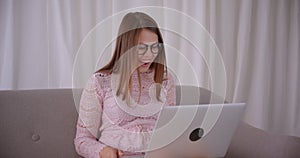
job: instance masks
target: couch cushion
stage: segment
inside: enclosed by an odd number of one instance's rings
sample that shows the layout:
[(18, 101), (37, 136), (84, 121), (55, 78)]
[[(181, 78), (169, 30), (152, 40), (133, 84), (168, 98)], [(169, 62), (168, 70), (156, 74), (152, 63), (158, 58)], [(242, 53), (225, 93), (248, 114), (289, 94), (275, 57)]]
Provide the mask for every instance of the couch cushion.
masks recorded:
[(227, 153), (226, 158), (300, 158), (300, 138), (291, 136), (281, 135), (269, 133), (254, 127), (248, 124), (241, 122), (232, 140)]
[(228, 102), (223, 98), (219, 96), (204, 88), (200, 87), (190, 86), (185, 85), (183, 86), (176, 86), (176, 104), (179, 105), (199, 104), (220, 103)]
[(48, 90), (32, 90), (10, 91), (0, 91), (0, 127), (1, 125), (0, 135), (1, 139), (0, 144), (1, 149), (0, 152), (0, 157), (43, 157), (47, 158), (60, 157), (79, 157), (75, 151), (73, 141), (75, 134), (75, 126), (78, 115), (75, 106), (71, 89), (50, 89)]

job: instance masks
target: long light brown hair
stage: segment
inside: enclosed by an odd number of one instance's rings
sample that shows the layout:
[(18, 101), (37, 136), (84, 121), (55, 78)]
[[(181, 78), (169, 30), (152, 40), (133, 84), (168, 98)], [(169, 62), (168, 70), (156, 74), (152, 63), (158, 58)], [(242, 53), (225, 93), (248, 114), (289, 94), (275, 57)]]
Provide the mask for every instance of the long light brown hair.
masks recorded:
[[(148, 15), (144, 13), (138, 12), (130, 13), (125, 15), (120, 25), (116, 42), (116, 44), (113, 56), (109, 63), (102, 68), (96, 72), (112, 74), (113, 73), (119, 73), (120, 77), (119, 84), (117, 87), (116, 95), (118, 96), (122, 95), (122, 100), (126, 100), (127, 104), (130, 105), (130, 93), (132, 88), (132, 84), (131, 73), (134, 68), (134, 64), (137, 59), (137, 53), (128, 53), (131, 55), (123, 55), (128, 51), (133, 48), (138, 44), (139, 37), (142, 29), (147, 29), (154, 33), (158, 36), (158, 42), (163, 44), (163, 39), (159, 28), (156, 22)], [(156, 84), (156, 96), (157, 100), (161, 101), (160, 97), (161, 85), (164, 79), (164, 75), (167, 71), (166, 64), (165, 50), (162, 48), (161, 52), (159, 52), (154, 61), (150, 66), (150, 69), (154, 70), (154, 82), (158, 84)], [(141, 82), (139, 72), (138, 73), (138, 79), (141, 93)]]

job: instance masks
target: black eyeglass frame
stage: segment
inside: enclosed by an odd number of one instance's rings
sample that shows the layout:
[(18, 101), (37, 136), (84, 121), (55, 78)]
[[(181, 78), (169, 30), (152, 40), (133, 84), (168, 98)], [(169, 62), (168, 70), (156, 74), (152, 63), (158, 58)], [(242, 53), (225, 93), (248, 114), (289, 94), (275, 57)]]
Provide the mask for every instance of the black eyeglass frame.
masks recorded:
[[(163, 43), (156, 43), (149, 45), (141, 43), (142, 44), (138, 44), (137, 47), (138, 55), (143, 55), (147, 52), (149, 47), (150, 47), (150, 49), (151, 53), (155, 55), (159, 53), (163, 50)], [(145, 48), (144, 52), (141, 53), (140, 46), (144, 46), (144, 50)], [(152, 47), (155, 47), (156, 46), (158, 47), (158, 51), (156, 52), (153, 51), (154, 48)]]

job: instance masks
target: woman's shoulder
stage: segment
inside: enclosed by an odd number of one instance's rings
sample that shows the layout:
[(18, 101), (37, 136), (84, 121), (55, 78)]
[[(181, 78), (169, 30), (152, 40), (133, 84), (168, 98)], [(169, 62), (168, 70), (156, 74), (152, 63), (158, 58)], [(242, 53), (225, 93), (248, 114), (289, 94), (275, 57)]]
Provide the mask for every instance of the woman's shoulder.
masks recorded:
[(95, 72), (93, 75), (97, 78), (101, 79), (105, 79), (111, 77), (111, 73), (103, 72)]
[(99, 89), (103, 90), (108, 89), (110, 86), (110, 82), (111, 74), (107, 73), (100, 72), (96, 72), (92, 74), (89, 78), (86, 85), (86, 88), (90, 88), (90, 89), (94, 87), (96, 87), (96, 89), (101, 90)]
[(97, 82), (104, 83), (105, 83), (111, 80), (111, 73), (103, 72), (98, 72), (94, 73), (95, 78), (99, 81)]

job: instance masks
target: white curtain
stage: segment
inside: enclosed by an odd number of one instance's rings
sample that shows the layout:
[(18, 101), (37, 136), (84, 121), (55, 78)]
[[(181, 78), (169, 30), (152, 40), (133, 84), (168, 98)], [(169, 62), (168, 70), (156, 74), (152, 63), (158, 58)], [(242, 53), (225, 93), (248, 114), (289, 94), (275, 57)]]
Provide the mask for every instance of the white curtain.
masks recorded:
[[(90, 1), (78, 0), (0, 0), (0, 64), (0, 90), (6, 90), (60, 88), (74, 88), (73, 73), (82, 73), (82, 76), (86, 76), (104, 64), (112, 54), (106, 53), (99, 59), (98, 49), (83, 53), (84, 61), (74, 62), (79, 60), (78, 52), (87, 36), (96, 25), (119, 12), (137, 7), (148, 6), (167, 7), (182, 13), (183, 18), (175, 17), (181, 30), (191, 32), (199, 32), (186, 24), (187, 17), (191, 17), (201, 24), (209, 32), (220, 51), (226, 69), (226, 97), (229, 101), (238, 102), (246, 102), (247, 106), (244, 120), (254, 126), (275, 133), (300, 136), (300, 99), (299, 91), (300, 67), (299, 63), (300, 59), (300, 4), (299, 0), (266, 0), (262, 1), (254, 0), (195, 0), (185, 1), (177, 0), (151, 1), (129, 0), (125, 1), (119, 0), (94, 0)], [(168, 61), (184, 80), (190, 79), (191, 71), (187, 71), (185, 67), (187, 60), (192, 66), (201, 87), (211, 88), (209, 64), (190, 41), (179, 34), (166, 30), (162, 30), (165, 41), (169, 46)], [(118, 26), (118, 18), (114, 18), (110, 24), (111, 29), (105, 30), (105, 35), (94, 37), (98, 41), (109, 39), (113, 40), (116, 30), (111, 28)], [(167, 25), (171, 17), (162, 12), (161, 16), (166, 17), (160, 25)], [(113, 46), (112, 41), (105, 51), (111, 53)], [(79, 71), (73, 69), (78, 63), (82, 64)], [(172, 55), (172, 50), (177, 52), (178, 59)], [(86, 78), (82, 77), (79, 81), (84, 82)], [(152, 15), (158, 18), (159, 14)], [(195, 81), (186, 81), (187, 84)], [(210, 60), (215, 57), (211, 55)]]

